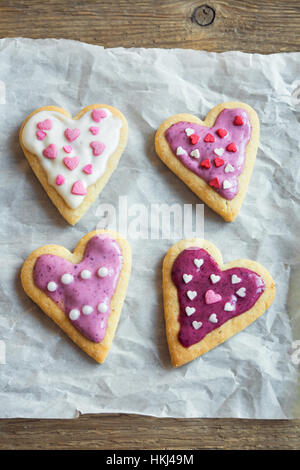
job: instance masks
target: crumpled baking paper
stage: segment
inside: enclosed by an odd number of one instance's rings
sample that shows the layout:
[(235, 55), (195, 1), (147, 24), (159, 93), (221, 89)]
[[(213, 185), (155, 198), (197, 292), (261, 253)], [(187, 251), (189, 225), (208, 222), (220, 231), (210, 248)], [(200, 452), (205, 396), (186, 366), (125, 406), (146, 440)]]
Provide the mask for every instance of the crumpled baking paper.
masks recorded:
[[(298, 162), (299, 148), (300, 92), (299, 69), (300, 53), (282, 53), (269, 56), (231, 52), (219, 54), (188, 50), (128, 49), (112, 49), (66, 40), (34, 40), (17, 38), (0, 40), (0, 138), (1, 178), (0, 233), (1, 243), (0, 318), (0, 417), (70, 418), (82, 413), (120, 412), (169, 417), (289, 418), (299, 416), (298, 389), (298, 364), (300, 360), (299, 292), (300, 278), (300, 172)], [(257, 110), (261, 124), (261, 135), (256, 164), (241, 211), (234, 223), (226, 223), (208, 207), (204, 207), (204, 236), (220, 248), (225, 262), (233, 259), (248, 258), (258, 261), (270, 271), (276, 283), (277, 293), (273, 306), (252, 325), (209, 353), (178, 369), (171, 368), (165, 335), (161, 283), (162, 260), (169, 247), (183, 236), (178, 229), (162, 240), (158, 219), (149, 216), (160, 204), (191, 205), (193, 218), (201, 201), (158, 159), (154, 149), (154, 134), (162, 121), (175, 113), (188, 112), (203, 118), (214, 105), (227, 100), (245, 101)], [(126, 299), (113, 345), (105, 363), (100, 366), (82, 352), (25, 294), (20, 284), (20, 268), (30, 252), (44, 244), (60, 244), (72, 251), (82, 235), (114, 219), (120, 221), (122, 234), (125, 229), (133, 250), (133, 269)], [(105, 103), (119, 108), (128, 119), (130, 131), (128, 144), (117, 168), (99, 198), (75, 227), (69, 226), (54, 207), (31, 170), (20, 148), (18, 134), (21, 123), (33, 109), (46, 105), (62, 106), (74, 116), (82, 107), (94, 103)], [(115, 214), (107, 216), (105, 210), (114, 207)], [(152, 228), (158, 237), (148, 237)], [(140, 217), (141, 211), (150, 217)]]

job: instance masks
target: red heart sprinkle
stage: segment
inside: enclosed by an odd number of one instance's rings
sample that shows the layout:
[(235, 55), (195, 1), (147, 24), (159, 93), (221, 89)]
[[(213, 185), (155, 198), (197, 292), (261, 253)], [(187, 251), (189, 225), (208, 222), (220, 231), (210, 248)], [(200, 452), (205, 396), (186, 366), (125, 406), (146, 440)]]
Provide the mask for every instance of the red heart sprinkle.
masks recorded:
[(235, 116), (235, 118), (233, 122), (234, 125), (239, 126), (244, 124), (244, 122), (241, 116), (240, 115), (236, 115), (238, 116)]
[(218, 178), (216, 177), (217, 178), (213, 178), (209, 183), (210, 186), (216, 188), (217, 190), (220, 186), (220, 184)]
[(215, 139), (213, 135), (209, 133), (205, 136), (204, 141), (205, 142), (215, 142)]
[(225, 129), (219, 128), (221, 129), (219, 129), (216, 131), (219, 137), (222, 138), (226, 136), (227, 134), (227, 130)]
[(208, 169), (209, 168), (211, 167), (211, 164), (209, 159), (208, 158), (206, 159), (202, 161), (201, 160), (200, 166)]
[(223, 163), (225, 163), (223, 159), (216, 157), (214, 160), (215, 165), (216, 167), (220, 167), (221, 166), (225, 164)]
[(190, 140), (193, 145), (194, 145), (199, 141), (200, 137), (196, 134), (192, 134), (191, 136), (190, 134)]
[(237, 147), (236, 147), (235, 143), (229, 143), (231, 144), (227, 145), (226, 150), (231, 152), (235, 152), (237, 151)]

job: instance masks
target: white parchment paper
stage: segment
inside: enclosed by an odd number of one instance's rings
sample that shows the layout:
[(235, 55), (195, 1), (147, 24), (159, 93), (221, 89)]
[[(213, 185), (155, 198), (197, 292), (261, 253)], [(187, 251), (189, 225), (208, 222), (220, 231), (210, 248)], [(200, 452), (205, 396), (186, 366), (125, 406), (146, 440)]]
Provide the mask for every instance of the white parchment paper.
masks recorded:
[[(231, 52), (220, 54), (186, 50), (132, 49), (106, 49), (73, 41), (57, 40), (1, 39), (0, 44), (0, 133), (1, 183), (0, 226), (1, 255), (0, 302), (0, 341), (2, 356), (0, 367), (0, 417), (74, 417), (81, 413), (121, 412), (146, 414), (164, 417), (209, 417), (288, 418), (300, 415), (297, 392), (300, 333), (298, 306), (300, 278), (300, 172), (299, 168), (300, 72), (300, 53), (280, 54), (266, 56)], [(211, 107), (227, 99), (247, 102), (257, 110), (261, 123), (261, 136), (257, 160), (248, 191), (239, 215), (234, 223), (227, 223), (205, 206), (204, 236), (220, 248), (225, 262), (240, 258), (251, 258), (266, 266), (276, 281), (277, 293), (273, 306), (252, 325), (209, 353), (178, 369), (171, 368), (165, 336), (161, 286), (162, 260), (167, 250), (177, 239), (129, 239), (133, 253), (133, 272), (117, 332), (109, 355), (104, 365), (98, 365), (70, 341), (58, 328), (23, 292), (20, 281), (20, 269), (27, 255), (39, 246), (50, 243), (61, 244), (72, 251), (82, 235), (98, 227), (102, 204), (112, 204), (120, 216), (119, 196), (125, 198), (132, 221), (138, 204), (150, 210), (151, 204), (200, 204), (199, 199), (155, 156), (154, 133), (164, 119), (176, 113), (189, 112), (204, 118)], [(128, 119), (130, 130), (128, 145), (117, 169), (99, 198), (75, 227), (69, 226), (51, 203), (29, 166), (19, 146), (18, 133), (22, 121), (35, 108), (46, 105), (62, 106), (74, 116), (82, 107), (94, 103), (105, 103), (119, 108)]]

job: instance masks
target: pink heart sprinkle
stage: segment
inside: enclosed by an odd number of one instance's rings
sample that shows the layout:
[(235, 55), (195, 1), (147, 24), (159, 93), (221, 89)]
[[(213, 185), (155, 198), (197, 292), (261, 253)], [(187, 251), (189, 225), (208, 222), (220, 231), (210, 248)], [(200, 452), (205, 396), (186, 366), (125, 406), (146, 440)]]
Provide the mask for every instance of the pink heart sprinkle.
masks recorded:
[(43, 152), (42, 152), (45, 157), (51, 159), (55, 159), (57, 155), (57, 148), (55, 144), (50, 144), (48, 147), (43, 150)]
[(99, 109), (94, 109), (92, 112), (92, 119), (96, 122), (100, 122), (101, 119), (107, 117), (107, 114), (105, 110)]
[(79, 195), (82, 196), (87, 194), (87, 191), (82, 181), (80, 179), (73, 184), (71, 191), (71, 193), (75, 195)]
[(80, 129), (76, 128), (73, 129), (67, 128), (64, 133), (65, 136), (69, 142), (71, 142), (75, 140), (80, 134)]
[(101, 142), (97, 141), (94, 141), (90, 143), (90, 147), (92, 148), (94, 157), (95, 156), (98, 156), (102, 154), (105, 149), (105, 144)]
[(52, 121), (49, 119), (44, 119), (46, 120), (42, 121), (37, 124), (37, 128), (41, 130), (50, 130), (52, 127)]
[(93, 169), (92, 164), (87, 164), (82, 170), (87, 174), (92, 174)]
[(58, 186), (62, 185), (65, 181), (65, 179), (63, 175), (59, 174), (58, 174), (56, 178), (56, 183)]
[(72, 157), (65, 157), (63, 160), (63, 162), (68, 169), (72, 171), (73, 170), (78, 166), (79, 162), (79, 158), (76, 156)]
[(46, 136), (47, 135), (44, 131), (40, 130), (39, 129), (36, 133), (37, 139), (39, 140), (43, 140)]
[(64, 147), (63, 145), (63, 150), (67, 153), (71, 153), (73, 149), (71, 145), (65, 145)]
[(89, 128), (90, 132), (94, 135), (97, 135), (100, 129), (99, 127), (92, 126)]
[(216, 293), (212, 290), (210, 288), (205, 294), (205, 300), (206, 304), (212, 304), (218, 302), (222, 299), (221, 295)]

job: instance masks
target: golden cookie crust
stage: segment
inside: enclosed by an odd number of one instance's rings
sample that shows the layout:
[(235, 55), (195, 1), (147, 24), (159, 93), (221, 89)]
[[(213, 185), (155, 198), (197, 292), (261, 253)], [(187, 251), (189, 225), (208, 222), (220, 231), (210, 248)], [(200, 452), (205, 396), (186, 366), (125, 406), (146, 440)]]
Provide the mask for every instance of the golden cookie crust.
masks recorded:
[[(201, 120), (194, 115), (183, 113), (172, 116), (164, 121), (158, 129), (155, 136), (155, 148), (158, 155), (163, 162), (204, 202), (213, 210), (223, 217), (224, 220), (230, 222), (235, 219), (240, 209), (246, 193), (255, 162), (259, 139), (260, 128), (257, 114), (253, 108), (242, 102), (232, 102), (222, 103), (214, 107), (207, 115), (204, 121)], [(246, 155), (244, 168), (238, 178), (239, 184), (239, 190), (236, 196), (231, 200), (227, 200), (221, 196), (213, 189), (200, 177), (184, 166), (182, 162), (175, 156), (171, 149), (165, 136), (166, 130), (175, 123), (182, 121), (186, 121), (196, 123), (203, 126), (212, 127), (221, 111), (225, 109), (232, 109), (234, 108), (242, 108), (248, 112), (252, 129), (251, 137), (246, 149)]]
[[(62, 246), (56, 245), (46, 245), (39, 248), (30, 254), (24, 263), (21, 272), (21, 281), (25, 292), (71, 339), (74, 343), (99, 363), (103, 363), (108, 353), (112, 343), (118, 323), (126, 293), (131, 271), (131, 249), (127, 240), (118, 233), (110, 230), (96, 230), (87, 234), (81, 239), (72, 253)], [(105, 234), (116, 240), (122, 250), (123, 263), (118, 283), (111, 301), (111, 311), (108, 320), (106, 333), (104, 339), (99, 343), (95, 343), (89, 340), (78, 331), (69, 320), (66, 314), (60, 309), (56, 303), (34, 284), (33, 273), (35, 263), (38, 257), (44, 254), (53, 254), (61, 257), (75, 264), (80, 262), (84, 255), (85, 248), (90, 239), (99, 234)]]
[[(275, 294), (275, 284), (269, 272), (261, 265), (254, 261), (243, 259), (232, 261), (223, 265), (222, 255), (218, 248), (209, 241), (198, 238), (183, 240), (175, 244), (170, 248), (165, 257), (163, 263), (163, 289), (164, 309), (166, 332), (167, 339), (172, 365), (178, 367), (191, 361), (197, 357), (202, 355), (224, 342), (256, 320), (272, 304)], [(172, 267), (174, 262), (180, 253), (190, 247), (197, 247), (202, 248), (208, 252), (215, 260), (218, 264), (221, 270), (226, 270), (235, 267), (244, 267), (255, 272), (263, 278), (265, 285), (265, 290), (251, 309), (229, 320), (218, 328), (210, 332), (199, 342), (187, 348), (183, 346), (178, 339), (178, 334), (180, 329), (179, 316), (180, 310), (177, 289), (173, 282), (171, 277)]]
[[(31, 167), (51, 200), (68, 223), (74, 226), (88, 210), (100, 193), (108, 181), (111, 175), (115, 169), (126, 146), (128, 138), (128, 126), (127, 121), (123, 114), (114, 107), (102, 104), (93, 104), (82, 109), (73, 119), (70, 114), (64, 109), (56, 106), (46, 106), (36, 109), (26, 118), (21, 127), (19, 135), (20, 144), (25, 155)], [(28, 151), (23, 144), (23, 130), (28, 120), (35, 114), (42, 111), (55, 111), (60, 113), (71, 119), (76, 120), (80, 119), (84, 114), (98, 108), (104, 108), (109, 110), (112, 114), (120, 119), (123, 124), (120, 133), (120, 138), (118, 146), (114, 153), (109, 157), (106, 169), (102, 176), (92, 185), (88, 186), (87, 190), (87, 194), (80, 206), (75, 209), (70, 208), (64, 199), (58, 193), (54, 187), (48, 183), (48, 177), (37, 156)]]

